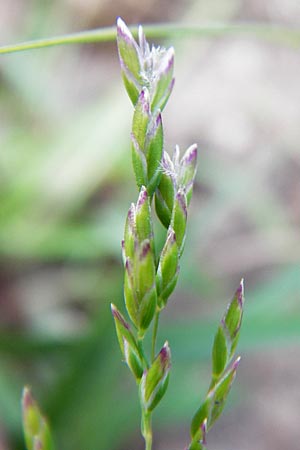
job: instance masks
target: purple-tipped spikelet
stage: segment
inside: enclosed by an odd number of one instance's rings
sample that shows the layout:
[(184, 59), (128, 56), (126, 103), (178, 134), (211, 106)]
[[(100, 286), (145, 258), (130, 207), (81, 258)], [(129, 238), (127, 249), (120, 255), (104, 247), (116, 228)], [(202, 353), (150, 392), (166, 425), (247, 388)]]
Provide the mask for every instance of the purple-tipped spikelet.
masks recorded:
[(150, 107), (150, 98), (148, 89), (145, 86), (141, 91), (139, 95), (137, 103), (134, 111), (132, 127), (132, 138), (136, 143), (136, 144), (145, 156), (146, 151), (145, 146), (148, 129), (151, 120)]
[(168, 300), (176, 285), (178, 277), (179, 271), (179, 255), (178, 248), (176, 240), (176, 235), (172, 227), (169, 227), (168, 233), (166, 241), (161, 254), (157, 271), (156, 280), (158, 296), (158, 305), (161, 310), (166, 306)]
[(161, 115), (159, 110), (155, 114), (150, 112), (150, 98), (148, 89), (144, 87), (139, 95), (135, 109), (133, 119), (131, 138), (132, 160), (136, 181), (139, 188), (143, 185), (147, 188), (149, 195), (152, 196), (159, 182), (161, 173), (160, 169), (163, 147), (163, 133)]
[(111, 304), (111, 309), (115, 324), (116, 330), (117, 335), (120, 348), (125, 361), (129, 368), (132, 372), (137, 380), (141, 378), (143, 371), (142, 357), (139, 350), (138, 345), (130, 326), (119, 311), (115, 305)]
[(114, 304), (111, 304), (111, 311), (114, 318), (117, 323), (118, 323), (124, 328), (129, 331), (130, 330), (130, 326), (129, 325), (121, 314), (118, 310)]
[(244, 284), (242, 279), (240, 284), (227, 308), (226, 312), (221, 321), (215, 337), (212, 354), (213, 368), (213, 384), (217, 382), (233, 356), (238, 342), (243, 313), (244, 299)]
[(183, 186), (184, 188), (187, 199), (187, 204), (189, 205), (192, 195), (193, 185), (197, 167), (197, 146), (198, 145), (194, 144), (188, 148), (182, 158), (180, 163), (181, 169), (181, 174), (179, 182), (179, 185)]
[(128, 213), (125, 227), (124, 240), (124, 253), (125, 267), (124, 292), (126, 308), (131, 320), (142, 334), (149, 326), (152, 320), (155, 311), (157, 299), (155, 279), (155, 260), (151, 214), (150, 202), (146, 188), (142, 185), (136, 205), (132, 205)]
[[(186, 205), (183, 209), (185, 210), (189, 204), (191, 199), (194, 180), (196, 171), (197, 161), (197, 145), (195, 144), (188, 148), (182, 158), (180, 160), (180, 151), (178, 146), (175, 147), (172, 159), (170, 157), (166, 152), (163, 152), (161, 167), (162, 174), (161, 177), (160, 182), (156, 190), (155, 203), (156, 211), (159, 218), (163, 225), (167, 228), (170, 224), (177, 194), (180, 192), (182, 197), (184, 192)], [(178, 243), (180, 240), (178, 230), (176, 230), (178, 235)]]
[(120, 63), (125, 87), (134, 106), (136, 105), (141, 90), (145, 87), (149, 90), (150, 98), (151, 110), (154, 111), (159, 109), (162, 110), (167, 102), (174, 84), (173, 72), (174, 66), (174, 50), (172, 47), (168, 49), (152, 46), (151, 48), (146, 39), (141, 26), (139, 28), (139, 43), (136, 42), (127, 26), (121, 18), (117, 18), (117, 40)]
[(118, 17), (117, 22), (117, 38), (118, 50), (123, 80), (128, 94), (128, 95), (135, 106), (141, 87), (141, 78), (142, 64), (140, 50), (130, 31), (122, 19)]
[(135, 211), (136, 231), (137, 239), (140, 243), (147, 238), (151, 244), (151, 248), (153, 249), (152, 243), (153, 239), (153, 235), (151, 215), (151, 210), (149, 197), (146, 189), (143, 185), (140, 190), (139, 196), (137, 202)]
[(169, 371), (171, 366), (171, 355), (169, 346), (167, 341), (154, 360), (152, 364), (148, 370), (144, 371), (141, 381), (140, 386), (140, 393), (143, 406), (146, 411), (151, 411), (156, 406), (163, 396), (167, 388)]
[(157, 114), (153, 116), (152, 120), (149, 125), (147, 133), (147, 145), (145, 151), (146, 151), (147, 171), (147, 189), (150, 197), (152, 197), (160, 181), (161, 175), (161, 162), (163, 151), (163, 130), (161, 113), (157, 111)]

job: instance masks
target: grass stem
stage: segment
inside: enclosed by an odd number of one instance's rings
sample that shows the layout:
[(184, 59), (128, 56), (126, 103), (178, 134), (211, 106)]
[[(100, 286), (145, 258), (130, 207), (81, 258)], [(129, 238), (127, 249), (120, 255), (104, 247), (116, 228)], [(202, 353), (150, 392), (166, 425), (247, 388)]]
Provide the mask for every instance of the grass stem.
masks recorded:
[[(272, 24), (239, 22), (233, 23), (210, 23), (198, 25), (184, 25), (172, 23), (149, 24), (144, 26), (144, 30), (149, 38), (178, 38), (182, 39), (190, 37), (199, 37), (203, 38), (216, 37), (227, 35), (250, 35), (293, 46), (300, 46), (300, 27), (295, 27)], [(29, 50), (49, 47), (68, 44), (84, 44), (100, 42), (111, 42), (115, 40), (116, 36), (116, 29), (113, 25), (112, 27), (106, 27), (48, 38), (28, 41), (12, 45), (0, 46), (0, 54), (5, 54)], [(137, 26), (129, 27), (135, 37), (137, 34)]]
[(149, 412), (143, 411), (142, 421), (142, 425), (143, 435), (145, 442), (145, 450), (152, 450), (152, 416), (151, 412)]
[(160, 313), (161, 312), (157, 309), (155, 314), (154, 321), (152, 339), (152, 345), (151, 358), (152, 362), (154, 361), (156, 352), (156, 344), (158, 328)]

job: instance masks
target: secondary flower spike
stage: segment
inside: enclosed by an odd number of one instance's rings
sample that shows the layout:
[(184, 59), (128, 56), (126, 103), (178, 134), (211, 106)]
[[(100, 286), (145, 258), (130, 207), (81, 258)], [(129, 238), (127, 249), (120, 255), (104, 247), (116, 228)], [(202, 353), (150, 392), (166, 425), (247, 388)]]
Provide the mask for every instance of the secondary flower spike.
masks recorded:
[(222, 412), (227, 398), (236, 375), (237, 370), (240, 362), (240, 357), (235, 357), (234, 354), (239, 337), (244, 305), (244, 283), (242, 279), (220, 323), (219, 327), (215, 336), (212, 353), (212, 374), (211, 383), (205, 399), (196, 412), (192, 420), (191, 427), (191, 441), (188, 450), (205, 450), (205, 439), (206, 433), (218, 418)]
[(150, 98), (151, 111), (163, 110), (172, 91), (174, 83), (173, 73), (174, 65), (174, 50), (172, 46), (168, 49), (161, 47), (150, 46), (145, 37), (142, 27), (139, 27), (138, 38), (139, 43), (136, 42), (127, 26), (121, 18), (117, 18), (117, 40), (119, 56), (123, 80), (128, 94), (134, 106), (136, 105), (141, 90), (145, 87), (149, 90)]

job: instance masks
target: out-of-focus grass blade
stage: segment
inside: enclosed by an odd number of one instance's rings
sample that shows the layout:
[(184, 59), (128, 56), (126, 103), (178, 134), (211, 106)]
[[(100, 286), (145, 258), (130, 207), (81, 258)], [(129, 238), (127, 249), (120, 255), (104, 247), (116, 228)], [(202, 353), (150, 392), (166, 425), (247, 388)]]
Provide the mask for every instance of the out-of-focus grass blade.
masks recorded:
[(16, 375), (12, 373), (12, 369), (6, 363), (4, 358), (1, 358), (0, 369), (0, 422), (3, 421), (7, 426), (10, 432), (19, 434), (21, 428), (20, 396), (21, 394), (22, 382)]
[(106, 208), (102, 211), (105, 216), (102, 221), (97, 222), (72, 224), (58, 223), (54, 224), (41, 222), (35, 223), (28, 221), (16, 223), (2, 227), (0, 238), (0, 247), (2, 255), (9, 257), (13, 257), (17, 259), (34, 258), (45, 260), (59, 260), (63, 259), (84, 261), (89, 260), (98, 260), (104, 256), (119, 254), (119, 241), (118, 237), (122, 236), (123, 229), (120, 215), (116, 212)]
[[(54, 395), (48, 398), (48, 413), (58, 440), (64, 448), (115, 448), (121, 439), (126, 439), (138, 415), (138, 399), (128, 403), (128, 392), (124, 385), (130, 384), (130, 378), (124, 365), (124, 379), (120, 384), (120, 361), (114, 357), (118, 351), (116, 339), (108, 330), (112, 330), (113, 324), (108, 307), (99, 319), (101, 323), (100, 327), (94, 324), (95, 333), (90, 339), (78, 346), (76, 351), (70, 356), (69, 363), (63, 375), (53, 389)], [(70, 429), (75, 431), (70, 433)], [(116, 433), (117, 428), (120, 432)]]

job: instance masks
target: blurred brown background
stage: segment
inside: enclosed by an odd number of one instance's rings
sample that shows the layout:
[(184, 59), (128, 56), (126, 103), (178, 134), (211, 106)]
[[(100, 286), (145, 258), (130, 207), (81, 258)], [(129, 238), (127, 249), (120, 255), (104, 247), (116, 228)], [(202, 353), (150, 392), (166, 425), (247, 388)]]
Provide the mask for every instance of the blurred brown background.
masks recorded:
[[(121, 361), (109, 309), (111, 300), (122, 308), (122, 268), (120, 250), (124, 219), (128, 208), (137, 195), (130, 164), (129, 136), (132, 108), (122, 85), (115, 43), (62, 47), (1, 56), (0, 67), (0, 450), (22, 449), (19, 401), (22, 385), (30, 384), (43, 409), (47, 413), (60, 449), (143, 449), (139, 432), (139, 410), (133, 381)], [(164, 43), (175, 47), (175, 89), (164, 113), (165, 145), (170, 152), (176, 143), (183, 149), (195, 141), (199, 144), (199, 165), (194, 197), (191, 205), (187, 241), (178, 288), (164, 315), (160, 336), (161, 343), (168, 337), (173, 353), (173, 371), (168, 393), (156, 413), (154, 450), (182, 450), (188, 441), (188, 424), (209, 383), (210, 351), (214, 331), (229, 299), (243, 276), (246, 282), (246, 311), (239, 349), (243, 358), (228, 407), (209, 435), (208, 448), (216, 450), (268, 450), (299, 450), (300, 382), (299, 374), (300, 300), (300, 125), (300, 50), (283, 32), (278, 40), (267, 40), (252, 33), (210, 37), (174, 39)], [(289, 28), (300, 27), (300, 3), (295, 0), (152, 1), (58, 0), (2, 0), (0, 7), (0, 43), (4, 44), (110, 25), (119, 14), (127, 23), (172, 22), (187, 24), (240, 21), (283, 25)]]

